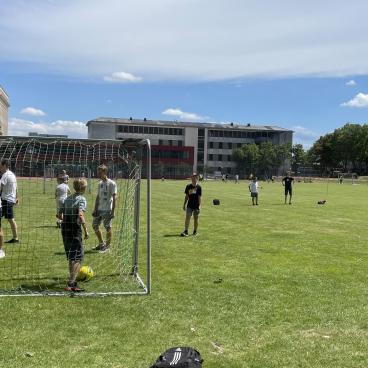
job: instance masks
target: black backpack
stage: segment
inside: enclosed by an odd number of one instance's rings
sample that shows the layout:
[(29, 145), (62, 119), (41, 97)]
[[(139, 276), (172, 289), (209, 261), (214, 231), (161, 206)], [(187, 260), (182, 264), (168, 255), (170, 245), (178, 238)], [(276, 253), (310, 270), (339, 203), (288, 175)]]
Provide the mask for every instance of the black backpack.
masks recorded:
[(175, 347), (167, 350), (160, 355), (156, 361), (150, 368), (201, 368), (202, 366), (203, 359), (201, 359), (200, 353), (196, 350), (190, 347)]

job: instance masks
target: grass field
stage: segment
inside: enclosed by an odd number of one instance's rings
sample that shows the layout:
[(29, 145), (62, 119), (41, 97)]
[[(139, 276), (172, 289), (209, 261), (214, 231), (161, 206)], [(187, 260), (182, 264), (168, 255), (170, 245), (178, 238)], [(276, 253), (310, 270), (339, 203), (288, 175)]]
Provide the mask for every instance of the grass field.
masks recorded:
[[(183, 229), (184, 215), (182, 208), (186, 181), (153, 181), (152, 186), (152, 294), (148, 296), (93, 298), (44, 297), (0, 298), (1, 317), (0, 340), (0, 367), (74, 367), (147, 368), (164, 349), (178, 345), (194, 346), (202, 353), (205, 368), (324, 367), (368, 367), (367, 224), (368, 184), (295, 183), (293, 205), (283, 205), (283, 189), (280, 183), (262, 183), (258, 206), (252, 206), (246, 183), (203, 182), (203, 206), (200, 219), (199, 236), (184, 238), (178, 236)], [(319, 199), (328, 199), (325, 206), (316, 205)], [(214, 198), (220, 199), (221, 206), (211, 205)], [(9, 235), (8, 224), (3, 222), (3, 227)]]

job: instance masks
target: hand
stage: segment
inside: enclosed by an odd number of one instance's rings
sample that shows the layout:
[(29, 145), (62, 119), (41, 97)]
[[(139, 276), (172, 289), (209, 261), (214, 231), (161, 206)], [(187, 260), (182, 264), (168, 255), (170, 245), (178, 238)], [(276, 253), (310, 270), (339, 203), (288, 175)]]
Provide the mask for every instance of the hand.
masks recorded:
[(86, 232), (84, 238), (86, 241), (89, 237), (89, 233), (87, 232)]
[(184, 204), (183, 208), (184, 212), (186, 210), (186, 206)]
[(19, 198), (16, 198), (16, 200), (15, 204), (19, 204)]
[(115, 217), (114, 212), (111, 212), (110, 215), (110, 219), (113, 219)]

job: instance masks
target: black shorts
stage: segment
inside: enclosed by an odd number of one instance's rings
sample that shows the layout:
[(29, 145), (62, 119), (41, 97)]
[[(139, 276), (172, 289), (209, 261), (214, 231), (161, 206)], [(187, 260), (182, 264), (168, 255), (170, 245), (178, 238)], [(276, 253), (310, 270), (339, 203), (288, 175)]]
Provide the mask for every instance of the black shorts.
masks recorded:
[(6, 218), (7, 219), (13, 219), (14, 217), (14, 213), (13, 208), (14, 204), (15, 203), (11, 202), (5, 200), (3, 200), (1, 201), (2, 205), (2, 214), (1, 216)]
[(289, 194), (290, 195), (292, 195), (292, 188), (286, 188), (285, 186), (285, 196)]
[(64, 246), (66, 257), (69, 261), (74, 261), (79, 262), (83, 261), (84, 255), (83, 245), (82, 240), (82, 230), (80, 225), (67, 223), (62, 223), (61, 228)]

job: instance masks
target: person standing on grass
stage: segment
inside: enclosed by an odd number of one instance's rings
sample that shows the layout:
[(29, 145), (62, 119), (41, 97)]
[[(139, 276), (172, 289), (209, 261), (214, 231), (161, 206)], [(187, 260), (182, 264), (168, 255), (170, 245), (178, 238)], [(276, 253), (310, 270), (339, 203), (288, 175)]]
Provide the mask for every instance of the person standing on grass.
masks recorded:
[(57, 181), (58, 185), (56, 186), (55, 193), (55, 198), (57, 210), (56, 213), (57, 221), (56, 225), (59, 229), (61, 226), (62, 219), (59, 218), (59, 210), (62, 204), (71, 192), (68, 185), (67, 184), (67, 180), (65, 176), (58, 176)]
[[(112, 238), (112, 221), (115, 215), (116, 200), (117, 194), (117, 186), (115, 182), (107, 177), (107, 173), (108, 169), (106, 165), (100, 165), (97, 169), (97, 176), (101, 179), (98, 185), (98, 193), (95, 202), (94, 210), (92, 214), (93, 218), (93, 228), (98, 239), (99, 243), (94, 249), (102, 253), (109, 251)], [(102, 221), (106, 231), (106, 243), (104, 242), (100, 226)]]
[(18, 203), (17, 188), (17, 181), (15, 176), (13, 172), (9, 170), (9, 160), (3, 158), (0, 162), (0, 172), (2, 175), (0, 180), (1, 194), (1, 203), (2, 211), (1, 216), (6, 218), (10, 225), (12, 233), (12, 238), (5, 243), (19, 243), (17, 228), (17, 225), (15, 221), (14, 216), (13, 206)]
[(84, 252), (82, 238), (82, 227), (84, 232), (84, 239), (88, 239), (89, 235), (86, 225), (84, 214), (87, 207), (87, 201), (83, 195), (87, 186), (87, 181), (82, 178), (74, 180), (73, 185), (75, 192), (74, 194), (67, 197), (60, 207), (59, 212), (59, 219), (63, 220), (61, 224), (61, 229), (64, 246), (66, 257), (69, 263), (69, 278), (65, 290), (67, 291), (80, 292), (84, 290), (79, 287), (76, 280), (84, 257)]
[(292, 204), (292, 184), (294, 180), (294, 178), (290, 176), (290, 172), (287, 172), (286, 176), (282, 179), (282, 184), (285, 188), (285, 205), (287, 202), (287, 197), (289, 193), (289, 204)]
[(258, 184), (257, 177), (253, 177), (253, 179), (249, 184), (249, 190), (251, 194), (252, 204), (253, 205), (258, 205), (258, 190), (259, 186)]
[(198, 176), (195, 172), (191, 176), (191, 184), (188, 184), (185, 189), (185, 197), (183, 206), (183, 210), (186, 211), (185, 224), (185, 229), (181, 234), (182, 238), (188, 236), (188, 230), (190, 222), (191, 217), (193, 214), (194, 222), (194, 226), (193, 235), (195, 236), (197, 235), (199, 215), (201, 206), (201, 202), (202, 190), (201, 186), (198, 184)]

